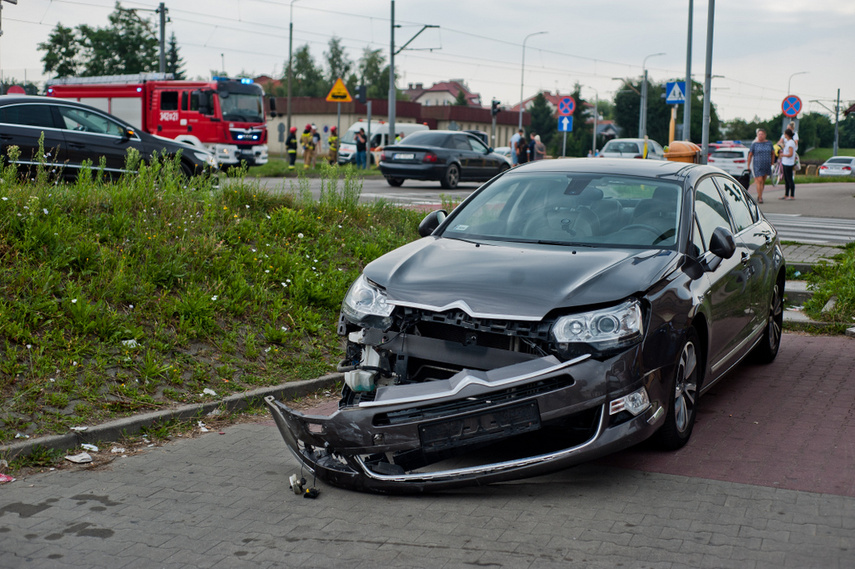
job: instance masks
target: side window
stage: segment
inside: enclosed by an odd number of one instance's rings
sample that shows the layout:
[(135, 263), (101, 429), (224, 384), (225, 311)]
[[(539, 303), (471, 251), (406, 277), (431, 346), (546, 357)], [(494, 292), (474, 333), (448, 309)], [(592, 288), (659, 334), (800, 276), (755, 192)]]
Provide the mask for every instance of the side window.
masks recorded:
[(188, 92), (186, 91), (182, 91), (181, 96), (181, 108), (184, 112), (188, 110)]
[(84, 132), (90, 132), (98, 134), (105, 134), (117, 136), (123, 136), (124, 132), (124, 128), (120, 125), (99, 114), (96, 114), (85, 110), (69, 107), (59, 107), (59, 111), (66, 129)]
[(455, 135), (453, 138), (453, 147), (458, 150), (464, 150), (468, 151), (472, 149), (466, 137), (459, 136)]
[(717, 177), (716, 179), (722, 189), (722, 193), (729, 208), (737, 233), (744, 230), (752, 225), (755, 220), (749, 207), (748, 203), (748, 199), (741, 187), (723, 177)]
[(718, 227), (724, 227), (731, 230), (730, 223), (725, 206), (712, 178), (706, 177), (698, 183), (695, 190), (695, 203), (694, 207), (703, 251), (707, 251), (712, 233)]
[(178, 91), (162, 91), (160, 99), (160, 110), (168, 110), (170, 111), (179, 109), (178, 104)]
[(471, 149), (479, 153), (486, 154), (488, 149), (481, 141), (471, 137), (468, 138), (471, 148)]
[(0, 123), (4, 123), (17, 125), (55, 128), (50, 105), (33, 105), (25, 104), (23, 105), (12, 105), (0, 108)]

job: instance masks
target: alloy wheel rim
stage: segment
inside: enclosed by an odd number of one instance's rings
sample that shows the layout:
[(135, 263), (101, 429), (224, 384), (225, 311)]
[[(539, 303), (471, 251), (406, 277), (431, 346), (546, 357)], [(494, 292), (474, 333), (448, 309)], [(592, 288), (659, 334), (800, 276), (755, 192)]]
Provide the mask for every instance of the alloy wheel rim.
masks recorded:
[(695, 378), (697, 367), (697, 357), (694, 343), (688, 342), (684, 347), (680, 357), (675, 384), (675, 396), (674, 401), (675, 423), (678, 430), (683, 434), (689, 428), (696, 401), (697, 384)]
[(774, 350), (780, 341), (782, 332), (783, 310), (783, 301), (778, 283), (776, 284), (773, 291), (768, 324), (769, 337), (770, 347)]

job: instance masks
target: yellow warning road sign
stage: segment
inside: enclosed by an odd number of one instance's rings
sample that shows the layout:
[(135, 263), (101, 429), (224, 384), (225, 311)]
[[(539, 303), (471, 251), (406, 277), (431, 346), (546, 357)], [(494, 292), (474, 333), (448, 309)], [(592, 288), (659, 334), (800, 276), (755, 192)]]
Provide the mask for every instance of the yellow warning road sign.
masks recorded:
[(326, 102), (336, 102), (341, 103), (348, 102), (352, 102), (352, 98), (343, 82), (341, 78), (338, 78), (326, 98)]

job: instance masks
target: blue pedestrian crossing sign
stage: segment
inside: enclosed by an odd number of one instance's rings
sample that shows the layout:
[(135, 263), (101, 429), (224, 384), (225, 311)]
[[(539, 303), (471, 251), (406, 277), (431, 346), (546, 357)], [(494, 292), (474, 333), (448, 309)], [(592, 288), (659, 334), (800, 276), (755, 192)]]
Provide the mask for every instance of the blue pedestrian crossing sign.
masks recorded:
[(563, 116), (558, 118), (558, 132), (572, 132), (573, 128), (573, 116)]
[(684, 81), (666, 82), (666, 104), (681, 104), (685, 103), (686, 95), (686, 82)]

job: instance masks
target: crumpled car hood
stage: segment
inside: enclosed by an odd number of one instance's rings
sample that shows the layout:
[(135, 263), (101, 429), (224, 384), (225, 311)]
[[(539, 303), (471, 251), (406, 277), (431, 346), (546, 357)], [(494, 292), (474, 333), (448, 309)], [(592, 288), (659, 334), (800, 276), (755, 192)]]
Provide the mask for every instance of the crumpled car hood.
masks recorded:
[(539, 320), (553, 309), (616, 302), (636, 293), (645, 291), (670, 270), (678, 255), (675, 251), (652, 249), (648, 250), (536, 245), (514, 243), (488, 244), (428, 236), (389, 253), (369, 264), (364, 271), (366, 277), (385, 288), (391, 303), (425, 307), (440, 311), (458, 308), (476, 317), (491, 317)]

